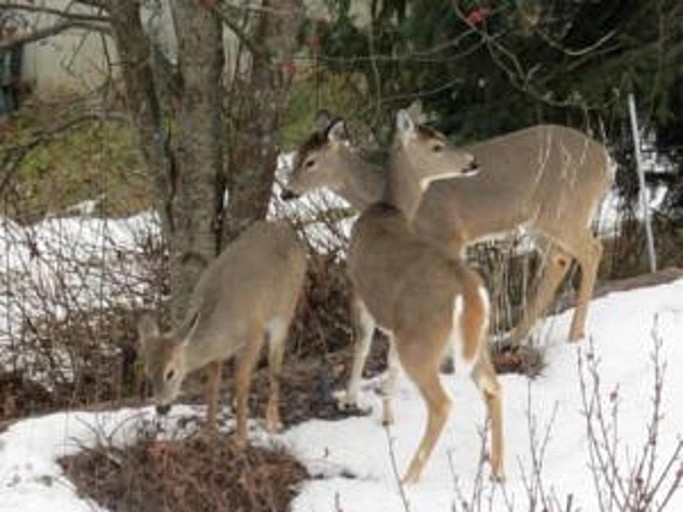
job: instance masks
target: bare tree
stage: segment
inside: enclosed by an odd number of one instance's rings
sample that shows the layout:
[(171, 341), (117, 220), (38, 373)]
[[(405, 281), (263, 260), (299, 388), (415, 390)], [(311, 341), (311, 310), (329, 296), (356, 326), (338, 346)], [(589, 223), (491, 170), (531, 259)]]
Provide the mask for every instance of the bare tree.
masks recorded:
[[(277, 157), (277, 136), (283, 109), (287, 102), (292, 72), (291, 62), (303, 13), (300, 0), (263, 0), (259, 6), (239, 7), (216, 0), (169, 0), (177, 44), (177, 59), (173, 59), (159, 50), (157, 43), (145, 28), (143, 10), (161, 3), (141, 0), (75, 0), (60, 8), (50, 7), (48, 2), (0, 2), (0, 11), (49, 14), (54, 21), (47, 26), (28, 28), (0, 42), (0, 50), (52, 36), (71, 29), (94, 31), (111, 36), (117, 49), (117, 66), (125, 89), (125, 104), (144, 162), (154, 186), (156, 202), (169, 252), (172, 320), (177, 322), (183, 314), (188, 296), (199, 274), (226, 241), (257, 219), (266, 215)], [(224, 30), (230, 30), (238, 39), (237, 58), (231, 59), (232, 69), (226, 67)], [(224, 202), (226, 187), (230, 198), (229, 205)]]

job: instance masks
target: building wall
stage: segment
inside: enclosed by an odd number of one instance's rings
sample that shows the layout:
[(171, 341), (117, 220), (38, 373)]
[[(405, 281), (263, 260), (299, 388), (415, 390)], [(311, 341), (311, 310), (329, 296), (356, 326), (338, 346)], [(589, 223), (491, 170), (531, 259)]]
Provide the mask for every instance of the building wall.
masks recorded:
[(35, 94), (40, 97), (87, 92), (95, 89), (104, 82), (108, 73), (107, 54), (116, 59), (116, 52), (112, 42), (99, 34), (73, 30), (43, 41), (26, 45), (24, 51), (23, 79), (31, 85)]

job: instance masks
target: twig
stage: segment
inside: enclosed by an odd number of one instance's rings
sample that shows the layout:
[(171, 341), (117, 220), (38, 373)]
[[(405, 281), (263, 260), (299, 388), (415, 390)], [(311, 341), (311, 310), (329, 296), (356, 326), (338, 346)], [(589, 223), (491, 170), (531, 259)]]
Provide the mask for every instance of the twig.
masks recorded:
[(111, 29), (107, 26), (95, 23), (78, 21), (79, 20), (64, 20), (47, 27), (40, 29), (34, 30), (24, 35), (15, 37), (0, 41), (0, 51), (5, 51), (13, 48), (19, 45), (26, 44), (44, 39), (74, 28), (89, 30), (104, 33), (109, 33)]
[(393, 475), (394, 475), (405, 512), (410, 512), (410, 508), (403, 484), (400, 477), (394, 449), (394, 441), (391, 435), (389, 426), (385, 426), (384, 429), (386, 435), (389, 451)]

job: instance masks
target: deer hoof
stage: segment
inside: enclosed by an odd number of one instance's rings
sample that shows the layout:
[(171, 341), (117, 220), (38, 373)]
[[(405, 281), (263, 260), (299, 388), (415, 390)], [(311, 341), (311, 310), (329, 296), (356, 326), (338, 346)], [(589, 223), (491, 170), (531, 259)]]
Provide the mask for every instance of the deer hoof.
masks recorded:
[(489, 477), (491, 482), (500, 484), (504, 484), (506, 480), (506, 477), (504, 473), (498, 473), (494, 472)]
[(282, 422), (279, 416), (275, 417), (266, 417), (266, 428), (267, 432), (272, 434), (277, 433), (282, 431), (284, 427)]
[(419, 481), (419, 475), (414, 472), (408, 472), (401, 480), (401, 485), (410, 486), (417, 484)]
[(236, 451), (240, 452), (246, 450), (247, 442), (246, 437), (240, 436), (236, 434), (230, 438), (229, 442), (232, 448)]
[(349, 395), (348, 393), (342, 393), (337, 399), (337, 406), (339, 410), (345, 411), (354, 409), (358, 408), (358, 401), (356, 396)]
[(277, 433), (283, 429), (283, 425), (280, 414), (278, 406), (276, 402), (269, 402), (266, 409), (266, 413), (265, 417), (266, 423), (266, 430), (270, 433)]
[(393, 413), (394, 412), (389, 412), (385, 411), (383, 414), (382, 422), (382, 426), (387, 427), (391, 426), (395, 423), (395, 419)]

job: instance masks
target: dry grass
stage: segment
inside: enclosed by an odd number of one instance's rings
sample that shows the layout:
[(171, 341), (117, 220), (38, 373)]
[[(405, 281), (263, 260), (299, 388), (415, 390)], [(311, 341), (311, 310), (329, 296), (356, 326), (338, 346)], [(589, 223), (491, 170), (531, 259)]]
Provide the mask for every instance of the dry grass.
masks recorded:
[(109, 510), (119, 512), (157, 511), (172, 512), (282, 512), (288, 510), (299, 484), (308, 477), (306, 469), (290, 455), (282, 451), (251, 447), (244, 450), (236, 450), (224, 435), (211, 439), (198, 435), (183, 440), (164, 442), (143, 438), (134, 445), (123, 449), (103, 446), (83, 451), (77, 455), (62, 459), (60, 463), (81, 494), (88, 497)]

